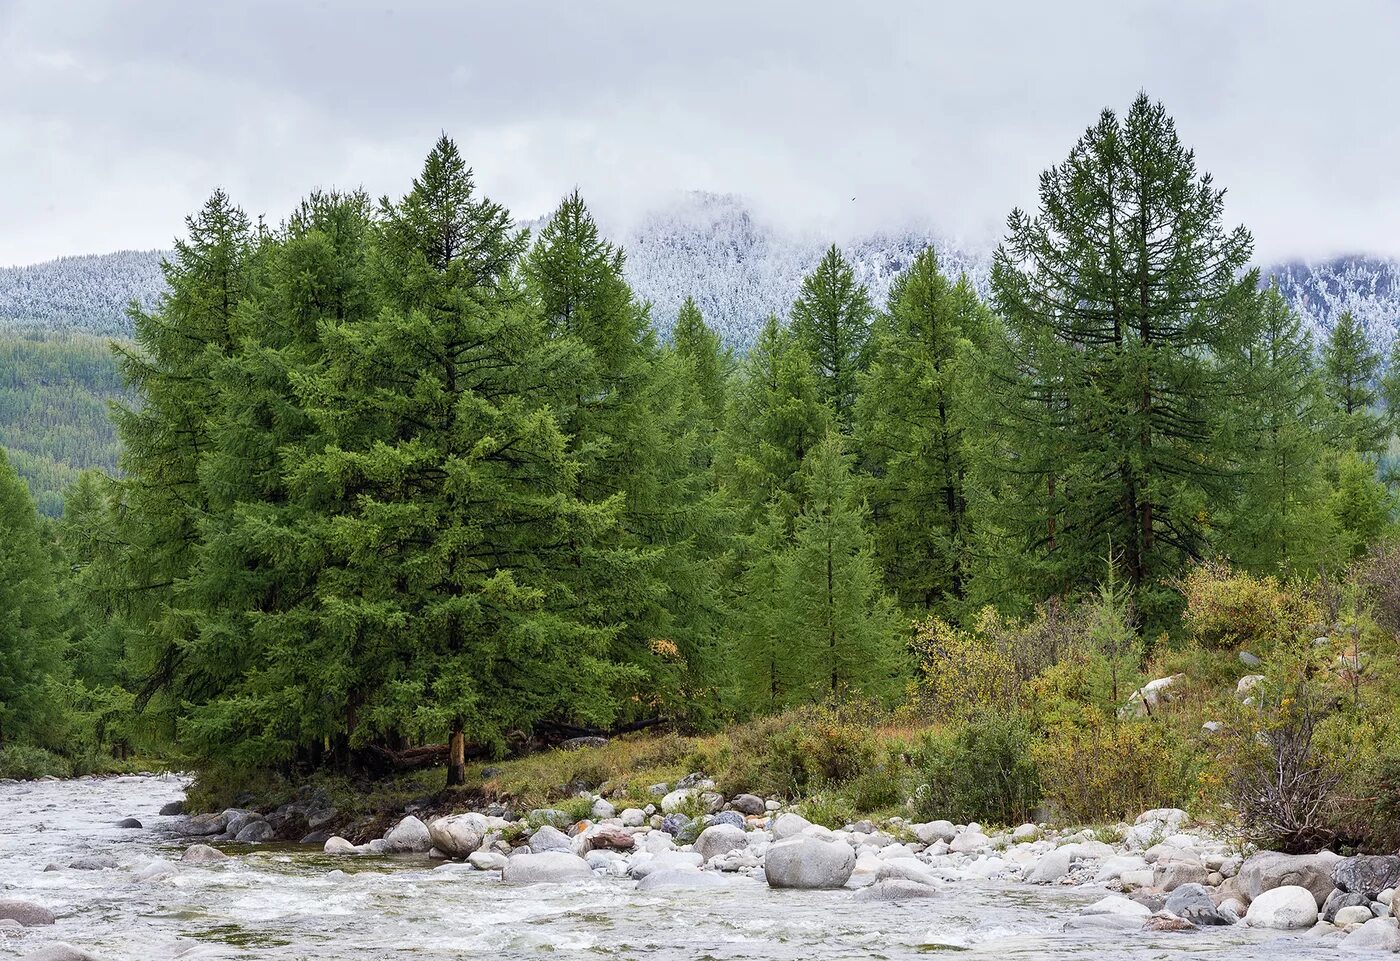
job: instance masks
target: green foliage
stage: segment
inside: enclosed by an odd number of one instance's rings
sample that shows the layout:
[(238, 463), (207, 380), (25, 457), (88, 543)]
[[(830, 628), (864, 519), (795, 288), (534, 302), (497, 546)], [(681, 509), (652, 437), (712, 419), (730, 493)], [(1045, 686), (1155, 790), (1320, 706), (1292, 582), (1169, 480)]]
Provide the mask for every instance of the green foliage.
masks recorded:
[(1057, 818), (1074, 823), (1129, 819), (1142, 811), (1154, 808), (1183, 806), (1193, 794), (1193, 784), (1187, 772), (1189, 761), (1176, 740), (1176, 735), (1153, 721), (1128, 721), (1085, 728), (1065, 727), (1052, 731), (1045, 740), (1035, 745), (1032, 753), (1046, 802), (1052, 805)]
[(766, 796), (796, 798), (815, 790), (844, 785), (861, 777), (881, 762), (881, 749), (867, 720), (869, 707), (858, 703), (837, 706), (830, 704), (793, 710), (750, 723), (731, 732), (730, 765), (719, 780), (728, 793), (748, 792)]
[(1039, 776), (1032, 754), (1032, 733), (1022, 720), (1011, 714), (987, 713), (973, 718), (950, 733), (931, 736), (923, 747), (922, 783), (915, 793), (916, 814), (921, 820), (946, 819), (959, 823), (970, 821), (1002, 825), (1017, 824), (1032, 819), (1041, 796)]
[(1380, 394), (1377, 381), (1380, 365), (1380, 356), (1369, 343), (1364, 330), (1349, 311), (1344, 311), (1337, 318), (1322, 351), (1322, 374), (1327, 397), (1331, 404), (1336, 432), (1344, 448), (1359, 453), (1375, 453), (1380, 451), (1389, 434), (1388, 423), (1374, 408)]
[(798, 342), (814, 361), (822, 398), (834, 413), (838, 424), (844, 429), (849, 427), (856, 398), (858, 375), (867, 363), (866, 349), (872, 308), (866, 288), (856, 281), (853, 269), (834, 244), (828, 250), (814, 271), (805, 278), (791, 310), (791, 327)]
[(72, 775), (72, 768), (67, 760), (47, 750), (28, 744), (11, 743), (0, 748), (0, 778), (9, 778), (21, 780), (28, 780), (46, 777), (67, 777)]
[(1232, 570), (1220, 564), (1201, 564), (1192, 568), (1181, 583), (1185, 600), (1184, 625), (1194, 640), (1209, 648), (1230, 650), (1241, 648), (1259, 656), (1281, 645), (1292, 646), (1310, 641), (1319, 629), (1323, 616), (1320, 606), (1297, 585), (1285, 587), (1273, 576), (1260, 577), (1246, 572)]

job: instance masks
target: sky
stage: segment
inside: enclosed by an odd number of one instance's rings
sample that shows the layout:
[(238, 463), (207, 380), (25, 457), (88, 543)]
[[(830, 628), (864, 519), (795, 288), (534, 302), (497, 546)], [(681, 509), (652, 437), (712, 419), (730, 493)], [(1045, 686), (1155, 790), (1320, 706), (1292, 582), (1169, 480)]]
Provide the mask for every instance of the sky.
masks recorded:
[(303, 194), (318, 186), (363, 187), (375, 196), (402, 194), (440, 132), (456, 139), (484, 192), (526, 219), (545, 213), (575, 185), (614, 231), (690, 188), (740, 194), (765, 220), (838, 240), (877, 228), (926, 227), (972, 247), (994, 245), (1013, 206), (1034, 207), (1037, 174), (1060, 161), (1104, 106), (1124, 111), (1140, 89), (1165, 103), (1183, 138), (1227, 193), (1227, 218), (1252, 228), (1261, 262), (1359, 252), (1400, 257), (1400, 1), (1192, 0), (833, 2), (826, 0), (639, 0), (456, 2), (445, 0), (0, 0), (0, 265), (28, 263), (63, 255), (167, 247), (212, 188), (224, 187), (250, 213), (277, 223)]

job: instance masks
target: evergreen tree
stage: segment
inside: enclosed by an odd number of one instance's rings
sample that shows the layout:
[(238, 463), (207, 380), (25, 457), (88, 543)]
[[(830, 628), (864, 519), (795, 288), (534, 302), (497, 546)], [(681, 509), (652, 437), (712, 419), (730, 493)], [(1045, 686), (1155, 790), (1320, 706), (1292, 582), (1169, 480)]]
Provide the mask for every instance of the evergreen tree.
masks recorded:
[(993, 323), (965, 277), (953, 285), (940, 273), (933, 249), (925, 249), (894, 283), (885, 315), (871, 343), (872, 365), (860, 382), (856, 429), (871, 507), (876, 550), (890, 588), (904, 606), (930, 609), (963, 599), (966, 591), (965, 555), (970, 546), (963, 431), (967, 425), (966, 354), (985, 349)]
[(54, 706), (45, 682), (59, 667), (62, 645), (52, 556), (46, 544), (41, 523), (29, 491), (0, 448), (0, 747), (19, 738), (45, 734), (45, 727), (53, 721)]
[[(1098, 560), (1116, 551), (1131, 589), (1138, 593), (1180, 572), (1187, 561), (1206, 552), (1213, 506), (1228, 502), (1231, 485), (1219, 424), (1230, 381), (1218, 359), (1251, 338), (1251, 312), (1240, 308), (1256, 287), (1255, 275), (1244, 272), (1252, 242), (1245, 229), (1222, 227), (1223, 194), (1197, 167), (1162, 106), (1141, 95), (1122, 120), (1109, 110), (1082, 137), (1065, 163), (1041, 175), (1039, 214), (1011, 213), (1008, 236), (995, 255), (991, 288), (1009, 331), (998, 357), (1010, 362), (990, 375), (989, 427), (998, 435), (982, 461), (991, 485), (1007, 485), (997, 524), (1017, 534), (1009, 550), (1054, 558), (1059, 586), (1092, 584)], [(1164, 612), (1150, 598), (1138, 597), (1150, 622)]]
[(683, 364), (693, 395), (687, 406), (700, 408), (709, 424), (718, 427), (722, 420), (728, 397), (729, 382), (733, 372), (733, 357), (716, 333), (707, 326), (693, 298), (687, 297), (679, 312), (672, 333), (673, 349)]
[(1348, 310), (1338, 317), (1322, 350), (1322, 370), (1325, 388), (1336, 418), (1336, 431), (1341, 445), (1362, 453), (1378, 453), (1383, 447), (1388, 435), (1387, 425), (1375, 408), (1380, 393), (1377, 382), (1380, 360), (1379, 354), (1370, 346), (1364, 330)]
[(865, 352), (873, 310), (865, 287), (857, 282), (853, 269), (834, 244), (826, 253), (813, 272), (804, 278), (798, 297), (791, 309), (791, 328), (817, 368), (822, 398), (829, 404), (841, 428), (848, 429), (856, 398), (857, 376), (866, 362)]
[(777, 677), (788, 703), (844, 696), (887, 697), (896, 692), (901, 673), (899, 623), (892, 601), (885, 595), (864, 522), (865, 506), (857, 500), (857, 486), (840, 436), (832, 432), (815, 448), (803, 466), (802, 479), (806, 489), (805, 505), (797, 520), (791, 548), (781, 556), (778, 575), (782, 595), (774, 600), (780, 635), (785, 641)]

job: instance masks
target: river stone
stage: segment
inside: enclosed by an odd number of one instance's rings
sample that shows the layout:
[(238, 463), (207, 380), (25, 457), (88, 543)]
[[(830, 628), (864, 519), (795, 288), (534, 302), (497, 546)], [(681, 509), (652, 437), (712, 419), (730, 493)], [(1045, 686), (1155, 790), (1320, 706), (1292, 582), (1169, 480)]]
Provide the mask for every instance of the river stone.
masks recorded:
[(1037, 884), (1045, 884), (1057, 882), (1069, 873), (1071, 865), (1071, 852), (1066, 848), (1062, 847), (1049, 852), (1040, 858), (1026, 876), (1026, 882)]
[(646, 814), (642, 809), (634, 808), (627, 808), (622, 811), (620, 816), (623, 827), (642, 827), (646, 821)]
[(271, 840), (275, 837), (275, 829), (267, 821), (259, 820), (248, 824), (239, 831), (234, 840), (238, 842), (249, 843), (259, 843)]
[(1203, 885), (1207, 879), (1208, 873), (1205, 867), (1197, 861), (1182, 859), (1158, 860), (1153, 870), (1153, 885), (1164, 891), (1170, 892), (1185, 885)]
[(1239, 873), (1240, 889), (1251, 901), (1270, 890), (1286, 886), (1299, 886), (1307, 888), (1314, 896), (1316, 906), (1321, 907), (1335, 886), (1331, 876), (1332, 870), (1342, 858), (1333, 852), (1325, 851), (1311, 855), (1290, 855), (1274, 852), (1259, 852), (1249, 857), (1242, 865)]
[(25, 901), (12, 899), (0, 899), (0, 919), (10, 919), (26, 927), (31, 927), (55, 924), (56, 916), (49, 910), (40, 905)]
[(690, 823), (690, 818), (683, 814), (674, 813), (665, 815), (662, 819), (660, 831), (673, 837), (679, 835)]
[(785, 812), (772, 819), (771, 831), (776, 841), (799, 835), (812, 826), (811, 822), (800, 815), (792, 812)]
[(98, 956), (67, 943), (57, 942), (24, 955), (20, 961), (102, 961)]
[(492, 851), (478, 850), (467, 855), (467, 860), (473, 868), (482, 871), (500, 870), (504, 868), (508, 859), (503, 855)]
[(1152, 913), (1151, 909), (1136, 901), (1117, 895), (1109, 895), (1084, 908), (1079, 913), (1084, 916), (1101, 915), (1111, 915), (1130, 918), (1147, 919)]
[(186, 819), (179, 829), (180, 833), (189, 836), (209, 836), (223, 833), (227, 826), (227, 817), (223, 814), (204, 813), (195, 815)]
[(636, 891), (713, 889), (726, 887), (729, 883), (721, 873), (710, 871), (702, 871), (684, 868), (670, 868), (649, 873), (637, 883)]
[(222, 812), (225, 825), (224, 829), (221, 833), (228, 835), (229, 839), (233, 839), (249, 824), (262, 820), (262, 815), (255, 811), (249, 810), (232, 808)]
[(852, 899), (856, 901), (898, 901), (938, 897), (940, 893), (937, 888), (919, 882), (900, 879), (891, 879), (878, 881), (856, 892)]
[(1400, 881), (1400, 855), (1360, 855), (1346, 858), (1334, 864), (1331, 874), (1333, 882), (1345, 892), (1364, 895), (1374, 900), (1385, 889), (1393, 889)]
[(638, 881), (657, 871), (677, 869), (688, 870), (699, 870), (703, 862), (701, 855), (695, 852), (686, 852), (671, 850), (658, 853), (649, 858), (634, 858), (629, 867), (629, 875)]
[(663, 797), (660, 805), (663, 813), (669, 814), (677, 812), (688, 803), (691, 797), (697, 794), (697, 790), (693, 788), (679, 788), (668, 793)]
[(464, 859), (480, 849), (489, 830), (489, 824), (484, 816), (474, 813), (463, 813), (436, 818), (428, 824), (429, 837), (433, 846), (450, 858)]
[(198, 843), (187, 847), (181, 858), (182, 862), (197, 864), (210, 864), (229, 860), (229, 856), (215, 848), (205, 844)]
[(805, 835), (798, 835), (774, 842), (767, 849), (764, 866), (765, 876), (771, 888), (825, 889), (843, 887), (850, 878), (855, 866), (856, 856), (850, 845), (841, 841), (829, 841)]
[(1318, 907), (1312, 891), (1300, 885), (1285, 885), (1265, 891), (1252, 901), (1246, 915), (1246, 923), (1252, 926), (1288, 930), (1310, 929), (1318, 920)]
[(569, 838), (551, 825), (546, 824), (539, 827), (529, 839), (528, 846), (531, 853), (538, 854), (548, 852), (571, 852), (571, 844)]
[(743, 815), (754, 816), (763, 815), (766, 811), (765, 803), (763, 799), (751, 794), (739, 794), (730, 800), (731, 808)]
[(75, 859), (68, 864), (69, 868), (74, 870), (91, 871), (112, 869), (118, 867), (118, 862), (113, 856), (98, 854)]
[(1191, 922), (1167, 912), (1160, 912), (1152, 915), (1143, 923), (1142, 930), (1158, 932), (1187, 932), (1197, 930), (1197, 926)]
[(1370, 899), (1363, 894), (1351, 893), (1338, 889), (1332, 892), (1321, 907), (1321, 919), (1330, 923), (1334, 921), (1339, 911), (1344, 908), (1356, 906), (1365, 906), (1369, 909)]
[(922, 863), (916, 860), (904, 859), (879, 862), (875, 868), (873, 877), (875, 882), (897, 880), (930, 885), (935, 885), (937, 880), (933, 875), (923, 870)]
[(598, 825), (589, 829), (584, 836), (585, 842), (584, 847), (588, 850), (631, 850), (635, 844), (635, 837), (624, 828), (616, 825)]
[(605, 799), (600, 797), (594, 801), (591, 810), (591, 815), (594, 820), (601, 821), (615, 816), (617, 812), (615, 806)]
[(729, 852), (748, 847), (748, 838), (744, 830), (731, 824), (713, 824), (701, 831), (694, 844), (694, 850), (706, 861)]
[(1165, 910), (1196, 925), (1206, 926), (1233, 925), (1234, 920), (1226, 916), (1217, 906), (1214, 900), (1203, 885), (1197, 883), (1188, 883), (1178, 886), (1165, 901)]
[(722, 811), (708, 818), (706, 822), (707, 826), (724, 825), (730, 825), (742, 830), (746, 829), (746, 823), (743, 816), (736, 812), (732, 811)]
[(177, 816), (185, 813), (185, 801), (181, 800), (177, 800), (166, 803), (159, 810), (159, 815), (164, 816)]
[(143, 826), (141, 821), (133, 817), (129, 817), (118, 822), (117, 827), (123, 829), (141, 829)]
[(424, 853), (434, 846), (427, 826), (417, 816), (409, 815), (398, 822), (384, 837), (383, 851), (390, 854), (403, 853)]
[(1062, 931), (1087, 931), (1109, 933), (1117, 933), (1142, 930), (1143, 918), (1138, 916), (1109, 913), (1082, 915), (1071, 918), (1063, 924)]
[(1337, 927), (1347, 928), (1361, 925), (1375, 917), (1369, 905), (1354, 905), (1341, 908), (1336, 912), (1332, 921)]
[(941, 841), (949, 843), (957, 836), (957, 829), (949, 820), (937, 820), (929, 822), (911, 825), (911, 829), (919, 841), (927, 845)]
[(1400, 951), (1400, 931), (1394, 918), (1374, 918), (1363, 923), (1344, 938), (1339, 946), (1342, 951), (1382, 951), (1395, 952)]
[(546, 808), (531, 810), (528, 815), (528, 821), (535, 825), (549, 825), (556, 828), (563, 829), (569, 827), (573, 822), (567, 813), (556, 809)]
[(516, 854), (508, 859), (502, 871), (502, 882), (509, 884), (559, 883), (589, 880), (594, 876), (585, 859), (564, 851), (545, 851), (540, 853)]
[(354, 855), (358, 853), (356, 846), (351, 842), (344, 838), (337, 836), (331, 836), (324, 844), (323, 850), (324, 854), (337, 856)]
[(1249, 699), (1255, 687), (1265, 680), (1264, 675), (1258, 674), (1250, 674), (1240, 678), (1237, 684), (1235, 696), (1242, 701)]
[(990, 838), (978, 830), (974, 830), (970, 827), (958, 835), (949, 845), (949, 852), (954, 853), (974, 853), (990, 847), (991, 843)]

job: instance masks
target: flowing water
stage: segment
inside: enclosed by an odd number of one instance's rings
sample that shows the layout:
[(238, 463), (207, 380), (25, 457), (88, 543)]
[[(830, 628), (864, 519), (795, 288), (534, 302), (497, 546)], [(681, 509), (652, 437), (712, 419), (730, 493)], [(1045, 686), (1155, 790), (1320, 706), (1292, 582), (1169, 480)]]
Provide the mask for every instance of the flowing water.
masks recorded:
[[(1062, 924), (1104, 891), (978, 883), (950, 885), (940, 898), (902, 903), (854, 902), (850, 892), (772, 891), (760, 882), (737, 877), (729, 889), (639, 895), (630, 881), (603, 878), (582, 885), (502, 886), (496, 875), (434, 865), (421, 858), (328, 858), (312, 847), (224, 845), (234, 860), (214, 865), (182, 865), (172, 878), (143, 882), (135, 874), (157, 857), (176, 862), (185, 844), (161, 833), (174, 820), (156, 815), (162, 804), (183, 797), (183, 781), (167, 775), (0, 785), (0, 897), (40, 902), (60, 916), (54, 927), (27, 929), (21, 937), (0, 937), (0, 958), (19, 958), (53, 941), (65, 941), (110, 961), (150, 961), (167, 958), (374, 961), (381, 959), (637, 959), (715, 961), (766, 959), (910, 959), (953, 950), (968, 959), (1119, 959), (1224, 958), (1251, 961), (1337, 957), (1335, 941), (1234, 927), (1187, 934), (1061, 931)], [(116, 859), (117, 868), (84, 871), (63, 867), (78, 858), (101, 854)], [(143, 821), (143, 830), (118, 830), (115, 823), (131, 815)]]

